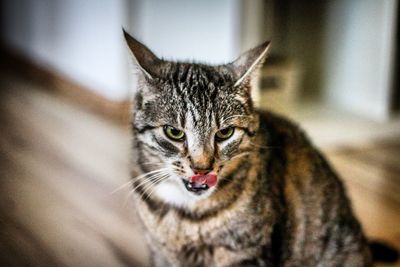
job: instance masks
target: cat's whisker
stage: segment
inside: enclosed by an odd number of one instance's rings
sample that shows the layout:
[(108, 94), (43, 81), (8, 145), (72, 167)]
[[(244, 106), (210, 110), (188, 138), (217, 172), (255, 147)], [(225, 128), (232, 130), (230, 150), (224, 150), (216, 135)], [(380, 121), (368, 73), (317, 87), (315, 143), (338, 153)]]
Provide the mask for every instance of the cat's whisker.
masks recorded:
[(235, 156), (230, 159), (232, 160), (233, 159), (247, 155), (248, 155), (252, 152), (248, 151), (244, 151), (246, 152), (241, 152), (240, 154), (236, 155)]
[[(233, 177), (231, 176), (226, 176), (220, 179), (223, 180), (234, 181)], [(217, 189), (219, 189), (218, 186)]]
[[(139, 187), (144, 186), (146, 186), (146, 184), (152, 183), (154, 180), (161, 176), (165, 174), (164, 172), (160, 172), (158, 173), (151, 175), (153, 176), (145, 177), (146, 179), (139, 182), (138, 184), (135, 184), (134, 188), (131, 189), (132, 192), (136, 191)], [(144, 179), (144, 177), (142, 178)]]
[[(152, 191), (147, 194), (147, 198), (148, 200), (155, 191), (155, 187), (156, 189), (155, 185), (152, 190)], [(165, 180), (169, 179), (170, 177), (167, 173), (167, 176), (162, 179), (163, 180), (157, 181), (160, 183), (164, 181)]]
[(165, 163), (161, 162), (144, 162), (142, 163), (138, 163), (141, 165), (157, 165), (162, 166), (160, 165), (165, 165)]
[(111, 192), (110, 194), (114, 194), (119, 191), (126, 187), (127, 187), (127, 186), (132, 184), (132, 180), (129, 180), (129, 181), (123, 184), (112, 191)]
[(151, 174), (164, 171), (168, 170), (170, 168), (162, 168), (158, 169), (142, 174), (133, 178), (132, 179), (132, 180), (139, 179), (150, 174)]
[(129, 185), (130, 185), (135, 181), (133, 180), (137, 180), (145, 178), (145, 177), (154, 173), (162, 172), (163, 171), (168, 170), (168, 168), (162, 168), (160, 169), (154, 170), (140, 175), (133, 178), (129, 181), (120, 186), (113, 190), (110, 194), (113, 194)]
[(144, 198), (142, 197), (146, 194), (148, 196), (149, 196), (148, 192), (151, 190), (153, 191), (155, 190), (155, 186), (160, 182), (170, 176), (169, 175), (168, 173), (165, 174), (159, 177), (151, 183), (146, 186), (143, 190), (143, 191), (140, 196), (140, 198)]
[(157, 184), (161, 182), (169, 176), (170, 175), (166, 174), (165, 175), (160, 177), (154, 182), (148, 185), (145, 189), (140, 196), (140, 198), (144, 197), (144, 195), (145, 195), (149, 196), (149, 192), (150, 192), (154, 191)]
[(113, 190), (110, 194), (114, 194), (119, 191), (128, 186), (132, 185), (135, 181), (136, 180), (145, 179), (147, 175), (142, 175), (144, 176), (139, 176), (135, 178), (135, 180), (132, 179), (125, 183)]
[[(151, 175), (153, 176), (146, 177), (145, 176), (146, 180), (142, 181), (138, 184), (137, 183), (133, 189), (132, 189), (130, 193), (132, 194), (134, 192), (140, 187), (145, 187), (152, 183), (156, 183), (158, 178), (164, 175), (169, 175), (165, 170), (158, 173)], [(173, 167), (170, 169), (177, 171), (178, 169), (174, 167)]]
[(251, 154), (252, 151), (244, 151), (246, 152), (242, 152), (232, 157), (221, 162), (220, 164), (222, 164), (229, 161), (236, 159), (239, 157), (240, 157)]
[(154, 183), (154, 180), (156, 180), (160, 177), (164, 176), (166, 174), (164, 173), (158, 173), (146, 178), (149, 178), (143, 181), (142, 181), (129, 191), (125, 201), (125, 207), (129, 199), (133, 194), (139, 187), (144, 186), (145, 188), (150, 184)]
[[(158, 172), (154, 174), (154, 173), (150, 176), (144, 176), (139, 179), (146, 179), (142, 181), (141, 181), (137, 184), (135, 186), (132, 190), (133, 193), (138, 187), (143, 186), (149, 183), (153, 182), (154, 179), (166, 173), (165, 171), (171, 169), (175, 171), (179, 171), (178, 170), (177, 168), (172, 166), (172, 167), (169, 168), (159, 169), (159, 172)], [(136, 181), (132, 180), (132, 184), (133, 183)], [(137, 178), (136, 180), (138, 180)]]
[(269, 146), (259, 145), (252, 142), (249, 142), (251, 146), (252, 145), (254, 147), (265, 149), (271, 149), (280, 148), (277, 146)]

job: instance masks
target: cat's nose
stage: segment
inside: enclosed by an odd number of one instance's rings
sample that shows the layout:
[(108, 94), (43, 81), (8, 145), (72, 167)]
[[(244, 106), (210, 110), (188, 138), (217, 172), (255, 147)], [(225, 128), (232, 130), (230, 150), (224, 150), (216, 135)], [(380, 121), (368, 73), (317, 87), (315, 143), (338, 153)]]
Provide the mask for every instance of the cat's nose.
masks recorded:
[(197, 175), (205, 175), (211, 172), (213, 170), (209, 169), (204, 169), (192, 168), (193, 172)]

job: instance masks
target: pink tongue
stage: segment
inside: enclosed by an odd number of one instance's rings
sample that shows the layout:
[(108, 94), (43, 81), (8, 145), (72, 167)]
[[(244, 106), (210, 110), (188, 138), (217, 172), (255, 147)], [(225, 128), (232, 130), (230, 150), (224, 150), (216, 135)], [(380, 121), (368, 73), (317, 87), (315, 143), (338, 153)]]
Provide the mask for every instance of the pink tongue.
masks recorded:
[(210, 187), (214, 186), (216, 184), (217, 180), (217, 175), (213, 174), (202, 175), (198, 174), (199, 175), (194, 175), (190, 177), (190, 182), (193, 183), (203, 185), (201, 184), (206, 184)]

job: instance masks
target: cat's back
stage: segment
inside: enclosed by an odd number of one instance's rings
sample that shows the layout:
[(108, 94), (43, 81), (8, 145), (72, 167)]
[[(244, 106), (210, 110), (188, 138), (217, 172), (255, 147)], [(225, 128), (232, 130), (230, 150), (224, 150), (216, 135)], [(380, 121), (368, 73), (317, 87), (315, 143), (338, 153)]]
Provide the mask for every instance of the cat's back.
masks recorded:
[[(330, 165), (325, 157), (312, 143), (304, 131), (294, 122), (282, 116), (266, 111), (260, 112), (260, 128), (259, 132), (263, 145), (259, 148), (266, 151), (262, 153), (265, 157), (265, 171), (269, 179), (274, 181), (272, 185), (280, 185), (284, 200), (287, 209), (293, 208), (293, 212), (299, 212), (299, 209), (303, 213), (300, 217), (304, 218), (306, 213), (310, 213), (310, 218), (317, 218), (322, 215), (324, 209), (328, 211), (329, 207), (340, 206), (349, 210), (350, 207), (343, 184), (338, 176)], [(297, 207), (287, 207), (292, 205)]]
[[(269, 111), (260, 111), (260, 124), (259, 135), (260, 149), (265, 151), (264, 155), (267, 155), (268, 159), (266, 159), (272, 163), (268, 165), (281, 164), (281, 175), (292, 175), (291, 179), (295, 179), (300, 176), (302, 181), (314, 178), (318, 180), (333, 180), (338, 181), (339, 179), (322, 154), (313, 144), (303, 129), (296, 123), (287, 118)], [(319, 177), (313, 177), (316, 173)]]
[[(283, 117), (270, 112), (260, 112), (260, 128), (259, 133), (266, 151), (266, 167), (267, 179), (271, 179), (276, 192), (279, 192), (282, 209), (281, 219), (279, 228), (282, 250), (286, 252), (282, 253), (282, 262), (288, 266), (295, 262), (295, 266), (314, 266), (323, 259), (325, 266), (369, 266), (369, 251), (359, 223), (354, 216), (342, 182), (324, 156), (315, 148), (302, 129), (295, 123)], [(338, 254), (338, 249), (343, 251)], [(353, 256), (347, 258), (348, 254)]]
[(273, 112), (265, 110), (258, 111), (260, 119), (260, 126), (259, 133), (266, 139), (262, 142), (266, 142), (271, 145), (279, 146), (283, 148), (298, 149), (303, 148), (307, 148), (311, 149), (312, 147), (311, 143), (305, 133), (297, 123), (293, 121), (288, 118)]

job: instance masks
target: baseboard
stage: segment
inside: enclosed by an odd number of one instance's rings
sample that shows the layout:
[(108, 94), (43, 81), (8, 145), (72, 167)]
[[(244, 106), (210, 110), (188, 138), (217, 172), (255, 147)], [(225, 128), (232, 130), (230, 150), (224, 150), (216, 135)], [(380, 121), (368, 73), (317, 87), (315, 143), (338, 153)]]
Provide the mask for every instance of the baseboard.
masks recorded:
[(0, 51), (0, 55), (2, 59), (1, 65), (3, 65), (3, 69), (20, 75), (32, 82), (41, 84), (40, 87), (47, 91), (61, 96), (81, 106), (85, 109), (100, 115), (119, 124), (125, 124), (129, 121), (130, 111), (130, 101), (116, 101), (110, 100), (88, 88), (77, 83), (67, 78), (53, 70), (35, 62), (14, 50), (1, 45)]

